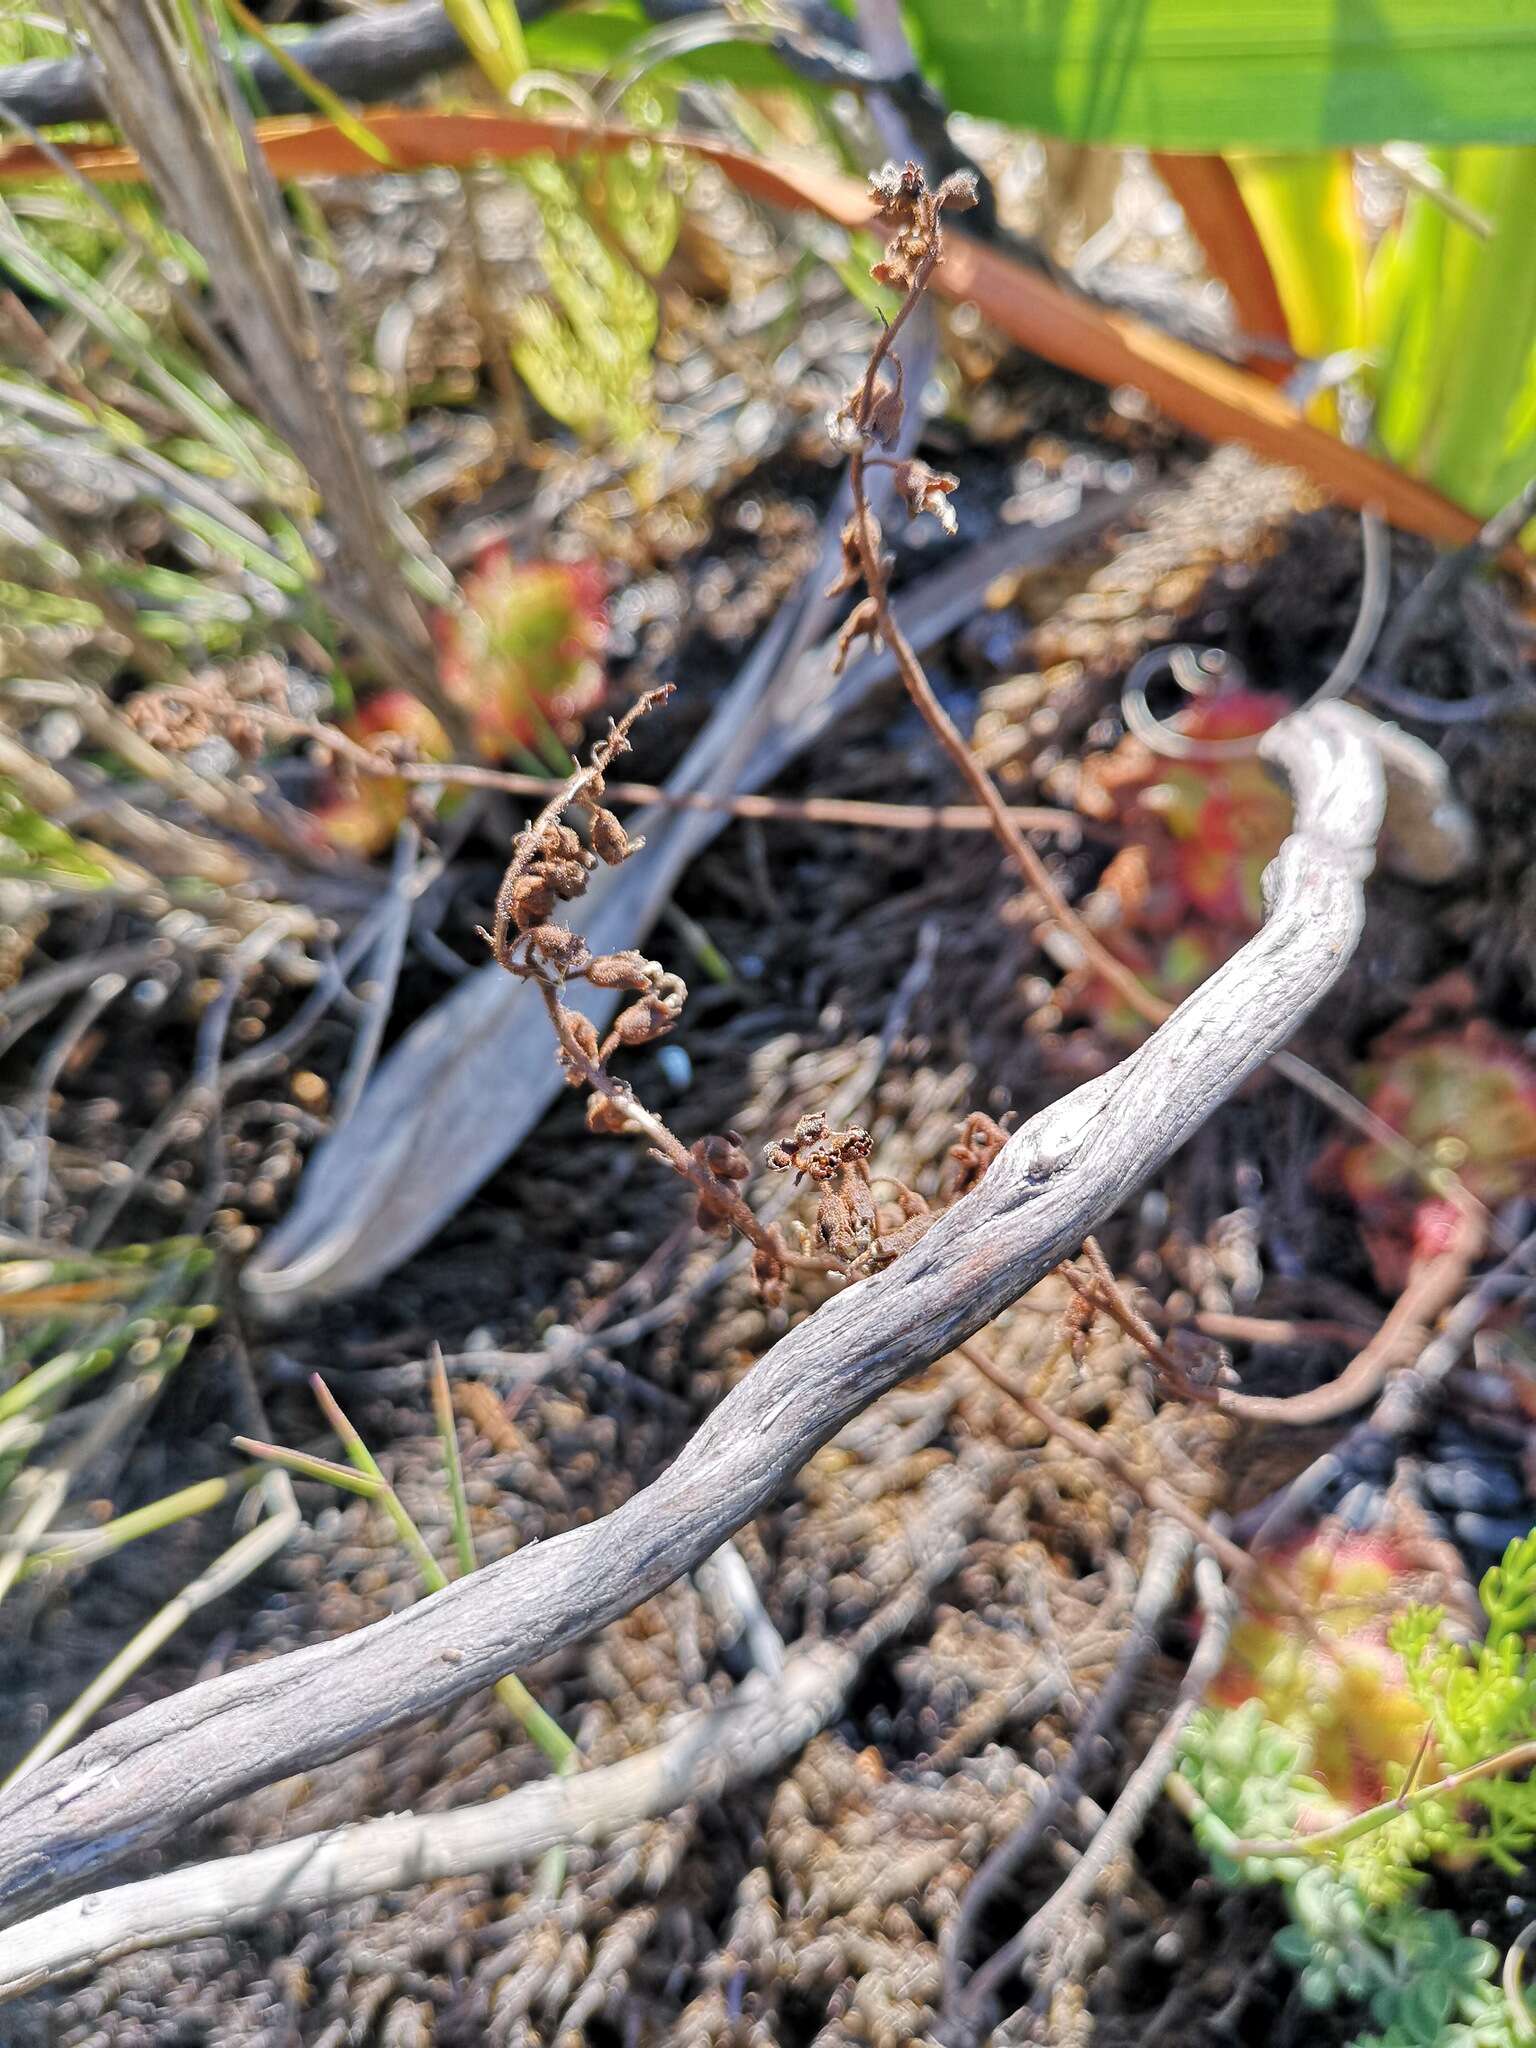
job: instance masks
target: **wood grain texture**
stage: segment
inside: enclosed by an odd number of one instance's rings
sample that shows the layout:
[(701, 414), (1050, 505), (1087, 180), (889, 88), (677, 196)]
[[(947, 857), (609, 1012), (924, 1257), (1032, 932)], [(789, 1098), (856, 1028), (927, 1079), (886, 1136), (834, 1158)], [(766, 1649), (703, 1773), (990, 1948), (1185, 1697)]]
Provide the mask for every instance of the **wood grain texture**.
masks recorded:
[(1261, 744), (1293, 785), (1296, 825), (1267, 872), (1265, 926), (1122, 1064), (1034, 1118), (1012, 1137), (979, 1187), (943, 1215), (915, 1247), (882, 1273), (849, 1286), (777, 1343), (707, 1419), (667, 1471), (610, 1516), (519, 1552), (409, 1609), (353, 1634), (220, 1676), (139, 1710), (33, 1774), (0, 1801), (0, 1918), (7, 1924), (75, 1890), (131, 1852), (167, 1839), (203, 1812), (275, 1779), (319, 1765), (594, 1632), (690, 1570), (778, 1494), (809, 1458), (881, 1393), (953, 1350), (1068, 1255), (1278, 1047), (1338, 978), (1358, 941), (1385, 796), (1379, 758), (1362, 716), (1332, 704), (1282, 720)]
[(724, 1704), (686, 1714), (658, 1745), (592, 1770), (523, 1785), (505, 1795), (441, 1812), (401, 1813), (301, 1836), (68, 1901), (0, 1937), (0, 2001), (141, 1949), (262, 1924), (276, 1912), (315, 1911), (383, 1892), (525, 1863), (557, 1845), (606, 1840), (623, 1829), (771, 1770), (792, 1757), (841, 1711), (850, 1688), (874, 1650), (909, 1629), (938, 1585), (960, 1566), (987, 1502), (1012, 1462), (992, 1451), (940, 1470), (927, 1479), (907, 1520), (891, 1539), (901, 1584), (847, 1640), (801, 1642), (772, 1676), (755, 1671)]

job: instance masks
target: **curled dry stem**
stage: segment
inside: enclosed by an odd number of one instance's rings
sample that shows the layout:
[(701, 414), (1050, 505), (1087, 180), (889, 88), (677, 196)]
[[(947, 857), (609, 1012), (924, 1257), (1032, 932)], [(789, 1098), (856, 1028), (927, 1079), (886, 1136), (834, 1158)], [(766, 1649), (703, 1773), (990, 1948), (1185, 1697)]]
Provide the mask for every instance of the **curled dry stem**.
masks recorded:
[[(682, 979), (633, 950), (593, 956), (580, 932), (554, 921), (558, 904), (580, 898), (598, 861), (617, 866), (640, 846), (603, 804), (606, 768), (627, 749), (633, 724), (673, 694), (667, 684), (640, 697), (597, 743), (587, 764), (574, 770), (517, 840), (496, 896), (493, 929), (481, 934), (504, 970), (535, 985), (548, 1014), (567, 1082), (588, 1092), (588, 1125), (597, 1132), (642, 1134), (655, 1157), (696, 1190), (700, 1226), (713, 1234), (734, 1229), (755, 1248), (754, 1273), (765, 1293), (774, 1294), (792, 1267), (840, 1274), (845, 1268), (838, 1244), (829, 1253), (795, 1252), (775, 1225), (763, 1223), (738, 1191), (751, 1170), (735, 1134), (706, 1138), (689, 1147), (608, 1066), (615, 1052), (653, 1042), (676, 1026), (688, 993)], [(569, 982), (585, 981), (597, 991), (627, 990), (633, 997), (601, 1040), (591, 1020), (564, 1001)], [(587, 815), (588, 841), (560, 820), (573, 807)]]
[[(265, 746), (307, 741), (321, 764), (335, 764), (347, 774), (435, 789), (480, 789), (518, 797), (548, 797), (550, 777), (478, 762), (423, 760), (406, 734), (376, 734), (369, 745), (329, 720), (301, 717), (279, 705), (232, 692), (215, 678), (192, 682), (162, 682), (130, 699), (120, 723), (138, 735), (145, 757), (180, 754), (214, 731), (250, 758), (259, 755)], [(711, 813), (752, 820), (896, 831), (992, 832), (991, 815), (978, 806), (893, 803), (819, 796), (797, 798), (750, 792), (675, 790), (645, 782), (609, 780), (609, 800), (642, 809)], [(1076, 845), (1085, 838), (1119, 846), (1123, 835), (1115, 828), (1059, 806), (1014, 806), (1010, 811), (1021, 830), (1046, 831)]]
[[(875, 635), (887, 645), (909, 696), (991, 821), (995, 835), (1045, 910), (1037, 936), (1053, 925), (1087, 966), (1152, 1027), (1162, 1024), (1172, 1012), (1105, 944), (1068, 901), (994, 783), (939, 700), (914, 649), (902, 633), (889, 599), (890, 563), (865, 485), (872, 447), (889, 442), (901, 418), (901, 383), (886, 384), (880, 374), (894, 337), (920, 300), (942, 251), (941, 213), (973, 202), (965, 178), (952, 179), (929, 194), (918, 166), (908, 163), (900, 174), (890, 165), (870, 185), (894, 234), (874, 276), (907, 292), (898, 313), (876, 342), (861, 385), (829, 422), (833, 440), (848, 450), (853, 511), (844, 534), (845, 571), (833, 590), (852, 589), (861, 580), (866, 591), (843, 628), (843, 651), (863, 635)], [(1186, 1399), (1214, 1402), (1231, 1412), (1302, 1424), (1344, 1413), (1366, 1397), (1402, 1358), (1423, 1313), (1420, 1299), (1405, 1296), (1378, 1335), (1335, 1383), (1290, 1402), (1269, 1401), (1198, 1383), (1130, 1307), (1113, 1282), (1098, 1275), (1088, 1298), (1111, 1313), (1157, 1363), (1168, 1391)], [(949, 499), (956, 482), (913, 459), (898, 465), (898, 487), (913, 514), (932, 513), (950, 533), (956, 524)], [(1461, 1213), (1458, 1248), (1471, 1245), (1470, 1263), (1492, 1223), (1485, 1208), (1456, 1177), (1441, 1172), (1435, 1186)], [(1272, 1062), (1276, 1069), (1355, 1123), (1369, 1113), (1293, 1054), (1284, 1053)], [(1456, 1264), (1449, 1256), (1422, 1277), (1439, 1310), (1446, 1304), (1440, 1289)], [(1065, 1267), (1065, 1277), (1081, 1294), (1082, 1282)], [(1415, 1171), (1424, 1172), (1424, 1161), (1413, 1151)]]

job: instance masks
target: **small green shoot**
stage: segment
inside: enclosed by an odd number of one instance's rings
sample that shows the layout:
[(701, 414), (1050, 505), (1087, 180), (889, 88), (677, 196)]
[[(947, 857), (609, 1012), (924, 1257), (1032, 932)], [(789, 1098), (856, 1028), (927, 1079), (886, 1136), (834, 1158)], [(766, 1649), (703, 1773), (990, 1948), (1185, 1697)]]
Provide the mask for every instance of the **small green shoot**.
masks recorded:
[[(365, 1442), (318, 1373), (310, 1378), (315, 1398), (348, 1455), (346, 1464), (242, 1437), (235, 1438), (235, 1447), (253, 1458), (280, 1466), (297, 1476), (330, 1484), (379, 1503), (385, 1510), (429, 1594), (443, 1591), (451, 1582)], [(461, 1576), (477, 1568), (446, 1372), (439, 1352), (434, 1359), (432, 1386), (434, 1417), (444, 1454), (456, 1555)], [(560, 1775), (569, 1775), (580, 1767), (578, 1747), (514, 1674), (503, 1674), (494, 1687), (498, 1698)]]

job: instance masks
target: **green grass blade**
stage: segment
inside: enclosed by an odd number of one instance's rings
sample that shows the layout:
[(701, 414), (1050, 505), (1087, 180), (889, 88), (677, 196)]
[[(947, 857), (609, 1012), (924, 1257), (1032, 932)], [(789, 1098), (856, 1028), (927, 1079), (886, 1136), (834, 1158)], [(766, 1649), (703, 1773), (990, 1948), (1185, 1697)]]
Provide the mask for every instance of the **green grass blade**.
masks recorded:
[(323, 83), (239, 0), (221, 0), (239, 25), (270, 55), (293, 84), (358, 148), (384, 168), (396, 168), (395, 158), (385, 143), (334, 91)]

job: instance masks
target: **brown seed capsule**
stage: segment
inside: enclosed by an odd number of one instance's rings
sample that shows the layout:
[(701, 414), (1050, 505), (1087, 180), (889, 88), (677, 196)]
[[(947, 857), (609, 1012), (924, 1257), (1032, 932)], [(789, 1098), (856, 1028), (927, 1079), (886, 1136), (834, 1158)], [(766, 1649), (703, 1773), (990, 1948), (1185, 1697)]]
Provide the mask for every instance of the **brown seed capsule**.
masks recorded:
[(513, 887), (510, 900), (511, 915), (520, 930), (526, 930), (545, 921), (554, 912), (555, 894), (546, 877), (536, 872), (519, 876)]
[(577, 1012), (561, 1007), (557, 1013), (559, 1023), (566, 1034), (574, 1043), (588, 1062), (594, 1066), (598, 1063), (599, 1043), (597, 1031), (589, 1019)]
[(647, 960), (635, 950), (629, 949), (611, 954), (595, 956), (587, 967), (586, 978), (596, 987), (629, 989), (640, 992), (653, 988), (660, 980), (662, 971), (657, 963)]
[(742, 1149), (740, 1136), (733, 1132), (708, 1136), (696, 1141), (691, 1148), (694, 1158), (715, 1177), (732, 1181), (744, 1180), (750, 1176), (750, 1165)]
[(766, 1307), (777, 1307), (783, 1298), (785, 1283), (785, 1269), (783, 1263), (768, 1250), (760, 1249), (754, 1255), (751, 1269), (753, 1278)]
[(611, 1098), (600, 1093), (594, 1093), (589, 1097), (586, 1113), (586, 1123), (589, 1130), (597, 1134), (622, 1135), (629, 1129), (628, 1119), (623, 1109)]
[(559, 925), (548, 924), (535, 927), (526, 934), (528, 955), (537, 957), (539, 962), (563, 976), (581, 975), (590, 957), (585, 939), (581, 934)]
[(680, 1015), (681, 1005), (669, 1003), (657, 991), (649, 992), (636, 1003), (621, 1011), (615, 1020), (610, 1035), (623, 1045), (639, 1046), (650, 1042), (674, 1029)]
[(539, 870), (556, 894), (564, 900), (573, 900), (584, 894), (588, 881), (588, 870), (581, 862), (563, 859), (547, 859)]
[(599, 807), (592, 812), (591, 821), (592, 847), (602, 861), (611, 866), (619, 865), (634, 851), (640, 842), (631, 841), (617, 817), (606, 809)]
[(540, 837), (540, 847), (545, 858), (551, 860), (567, 859), (590, 865), (589, 858), (579, 836), (574, 829), (559, 823), (554, 823), (545, 827)]

